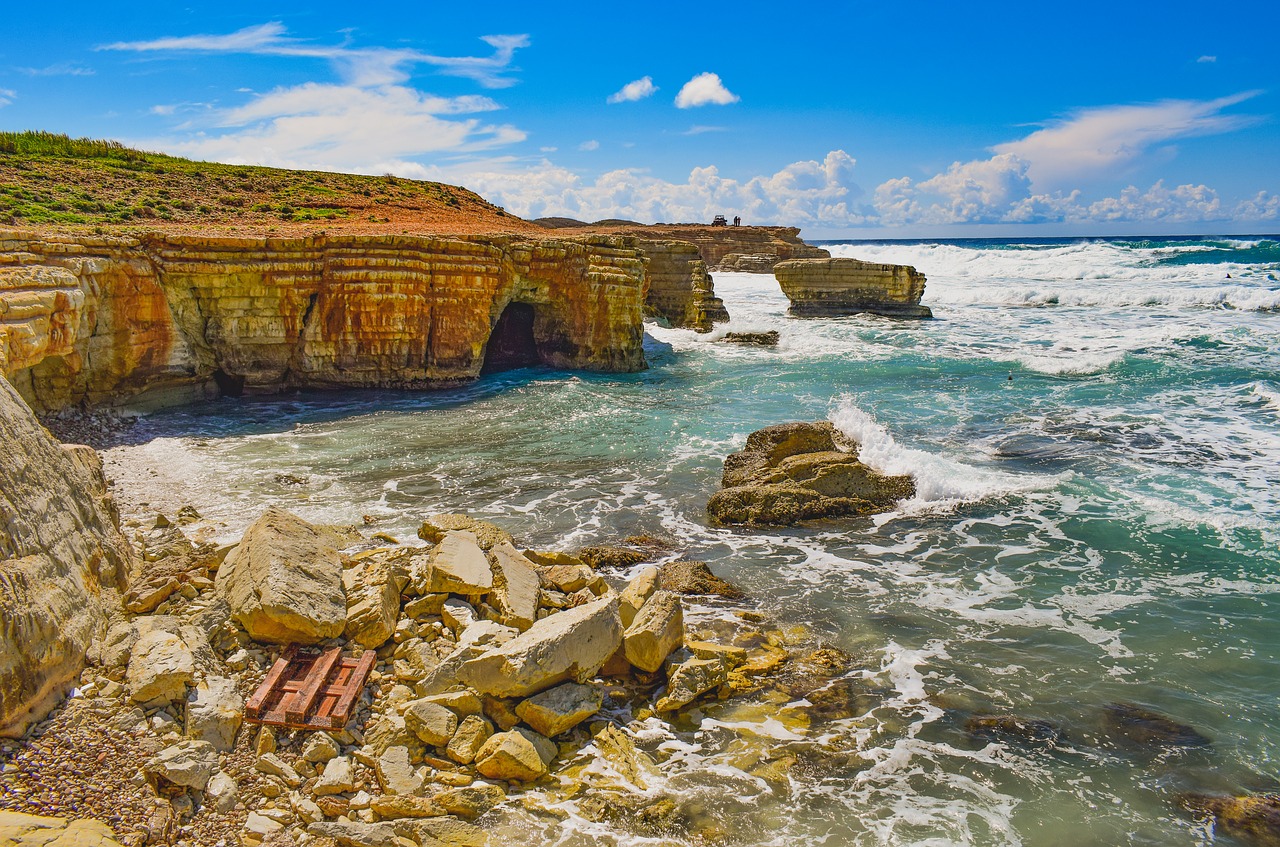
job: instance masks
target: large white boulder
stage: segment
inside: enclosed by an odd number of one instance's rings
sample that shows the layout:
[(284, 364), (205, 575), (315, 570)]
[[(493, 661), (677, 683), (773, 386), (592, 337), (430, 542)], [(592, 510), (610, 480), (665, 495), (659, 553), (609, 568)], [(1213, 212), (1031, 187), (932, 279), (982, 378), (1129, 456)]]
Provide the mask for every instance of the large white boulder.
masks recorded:
[(627, 660), (635, 667), (646, 672), (652, 673), (657, 671), (670, 653), (682, 644), (684, 635), (682, 603), (680, 596), (668, 591), (655, 591), (644, 603), (625, 632), (624, 639), (624, 652)]

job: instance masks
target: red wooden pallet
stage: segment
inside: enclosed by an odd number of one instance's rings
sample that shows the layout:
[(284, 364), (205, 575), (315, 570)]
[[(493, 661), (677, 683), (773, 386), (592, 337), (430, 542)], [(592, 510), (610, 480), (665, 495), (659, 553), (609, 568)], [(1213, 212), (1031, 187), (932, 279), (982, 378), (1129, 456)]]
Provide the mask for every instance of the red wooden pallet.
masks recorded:
[(290, 646), (274, 664), (261, 684), (246, 703), (244, 717), (247, 722), (307, 730), (341, 730), (348, 722), (376, 658), (374, 650), (365, 650), (359, 658), (342, 658), (340, 647), (332, 647), (319, 653)]

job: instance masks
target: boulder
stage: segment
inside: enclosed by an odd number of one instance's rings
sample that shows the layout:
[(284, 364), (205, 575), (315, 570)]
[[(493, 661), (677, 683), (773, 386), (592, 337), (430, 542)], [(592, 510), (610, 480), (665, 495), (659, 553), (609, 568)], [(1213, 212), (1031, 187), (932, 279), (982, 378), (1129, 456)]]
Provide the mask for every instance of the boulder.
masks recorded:
[(117, 604), (135, 560), (131, 547), (118, 528), (97, 455), (90, 449), (67, 450), (43, 427), (9, 382), (0, 348), (0, 488), (0, 670), (0, 737), (20, 737), (32, 723), (44, 717), (74, 683), (84, 666), (88, 649), (106, 631), (109, 611)]
[(4, 810), (0, 810), (0, 845), (7, 847), (87, 847), (119, 847), (114, 831), (106, 824), (96, 820), (86, 819), (70, 821), (61, 817), (49, 817)]
[(489, 779), (529, 782), (547, 773), (548, 766), (558, 751), (556, 745), (548, 739), (530, 730), (518, 727), (511, 731), (498, 733), (490, 737), (476, 755), (476, 769)]
[(919, 304), (925, 291), (926, 277), (911, 266), (863, 262), (852, 258), (810, 258), (784, 261), (775, 264), (773, 272), (790, 303), (790, 313), (800, 316), (835, 316), (865, 313), (900, 318), (932, 318), (932, 310)]
[(346, 596), (347, 610), (344, 636), (368, 649), (376, 649), (386, 642), (394, 632), (400, 610), (400, 596), (408, 580), (408, 575), (384, 560), (366, 559), (345, 570), (342, 576), (343, 585)]
[(526, 697), (569, 679), (584, 682), (592, 677), (621, 644), (622, 635), (617, 597), (606, 597), (542, 619), (510, 642), (463, 663), (458, 672), (461, 680), (479, 693), (502, 696)]
[(318, 796), (339, 794), (355, 791), (355, 777), (353, 763), (349, 757), (338, 756), (329, 760), (325, 765), (322, 774), (312, 789), (312, 793)]
[(449, 593), (477, 597), (488, 593), (493, 586), (493, 578), (489, 561), (472, 531), (452, 530), (444, 533), (438, 545), (431, 553), (424, 572), (420, 576), (416, 584), (417, 594)]
[(726, 457), (721, 489), (710, 498), (707, 507), (708, 515), (718, 523), (763, 526), (787, 526), (808, 520), (870, 514), (891, 510), (899, 500), (915, 495), (915, 483), (909, 476), (882, 475), (860, 462), (850, 450), (853, 446), (829, 421), (777, 425), (750, 434), (744, 450)]
[(239, 786), (233, 778), (220, 770), (211, 777), (205, 789), (206, 802), (218, 813), (225, 814), (234, 810), (240, 802), (239, 793)]
[(153, 782), (160, 780), (171, 785), (203, 791), (218, 768), (218, 756), (214, 746), (208, 742), (187, 740), (164, 748), (144, 763), (143, 771)]
[(714, 574), (705, 562), (691, 560), (679, 560), (663, 564), (660, 569), (659, 585), (662, 589), (684, 595), (711, 595), (720, 596), (730, 599), (743, 599), (746, 595), (741, 589)]
[[(441, 816), (446, 813), (431, 797), (402, 794), (395, 795), (381, 795), (373, 798), (369, 806), (381, 819), (391, 821), (407, 818), (414, 819)], [(430, 841), (426, 844), (434, 847)]]
[(513, 540), (510, 534), (490, 522), (477, 519), (461, 514), (437, 514), (429, 517), (420, 527), (418, 533), (419, 538), (431, 544), (439, 544), (449, 531), (469, 531), (483, 550), (489, 550), (499, 544), (512, 544)]
[[(452, 788), (436, 793), (432, 799), (448, 814), (474, 820), (487, 812), (506, 798), (506, 792), (501, 786), (477, 781), (470, 785)], [(549, 743), (543, 738), (544, 743)]]
[(490, 843), (489, 834), (487, 830), (452, 816), (434, 816), (405, 822), (395, 820), (392, 825), (396, 828), (397, 833), (421, 845), (434, 847), (431, 838), (445, 845), (456, 845), (456, 847), (487, 847)]
[(318, 731), (310, 734), (302, 750), (302, 757), (305, 761), (313, 763), (324, 763), (338, 756), (340, 752), (340, 747), (333, 737), (324, 731)]
[(627, 586), (620, 595), (620, 619), (624, 628), (631, 625), (640, 609), (658, 587), (660, 571), (655, 565), (646, 568), (629, 582)]
[(567, 731), (598, 712), (602, 705), (603, 699), (599, 690), (590, 686), (570, 682), (551, 688), (521, 702), (516, 709), (516, 714), (526, 723), (540, 734), (550, 738)]
[(267, 642), (312, 644), (341, 635), (347, 623), (347, 603), (343, 586), (341, 557), (315, 526), (277, 507), (271, 507), (246, 530), (238, 547), (230, 553), (218, 572), (216, 588), (226, 598), (233, 618), (242, 625), (253, 639)]
[(1103, 722), (1108, 733), (1117, 740), (1130, 745), (1155, 749), (1164, 748), (1183, 748), (1207, 746), (1211, 744), (1211, 740), (1192, 727), (1178, 722), (1162, 714), (1135, 704), (1118, 702), (1106, 705), (1103, 714)]
[(178, 634), (156, 628), (139, 637), (131, 649), (127, 678), (129, 694), (135, 702), (156, 705), (178, 701), (186, 698), (188, 685), (193, 683), (196, 669), (193, 653), (185, 641)]
[(694, 658), (672, 667), (668, 674), (668, 686), (665, 695), (656, 702), (655, 707), (658, 711), (670, 711), (678, 709), (691, 702), (700, 695), (728, 681), (728, 667), (721, 659), (698, 659)]
[(187, 699), (185, 733), (189, 738), (210, 742), (218, 752), (227, 752), (234, 748), (235, 739), (243, 718), (244, 702), (238, 691), (234, 680), (222, 677), (208, 677), (190, 693)]
[(461, 764), (469, 764), (473, 762), (480, 749), (493, 733), (493, 727), (487, 720), (476, 715), (469, 715), (461, 721), (457, 730), (447, 746), (446, 753), (450, 759)]
[(458, 728), (458, 717), (453, 711), (432, 701), (423, 699), (410, 702), (405, 707), (403, 712), (406, 724), (424, 743), (433, 746), (445, 746), (450, 742)]
[(597, 545), (583, 548), (579, 551), (578, 556), (582, 562), (594, 569), (604, 568), (611, 569), (618, 569), (630, 567), (652, 559), (649, 553), (624, 547), (604, 545)]
[(493, 546), (491, 552), (494, 562), (492, 571), (494, 578), (493, 589), (489, 596), (489, 601), (498, 612), (500, 622), (522, 631), (529, 629), (537, 619), (541, 584), (541, 579), (530, 561), (512, 545), (506, 541)]
[(388, 823), (366, 823), (347, 821), (309, 823), (306, 830), (309, 835), (332, 839), (344, 847), (401, 847), (394, 830)]
[(1183, 794), (1178, 799), (1179, 806), (1195, 814), (1212, 816), (1217, 831), (1257, 847), (1280, 847), (1280, 795), (1266, 794), (1239, 796), (1216, 796), (1196, 794)]
[(417, 775), (411, 762), (410, 751), (407, 747), (396, 745), (388, 748), (376, 758), (374, 766), (375, 774), (384, 793), (414, 795), (422, 788), (423, 780)]
[(762, 332), (727, 332), (720, 340), (727, 343), (732, 343), (762, 346), (778, 346), (781, 334), (777, 331), (764, 331)]
[(643, 605), (625, 632), (623, 646), (625, 656), (634, 667), (649, 673), (656, 672), (673, 650), (681, 646), (684, 637), (683, 612), (680, 595), (667, 591), (656, 591)]

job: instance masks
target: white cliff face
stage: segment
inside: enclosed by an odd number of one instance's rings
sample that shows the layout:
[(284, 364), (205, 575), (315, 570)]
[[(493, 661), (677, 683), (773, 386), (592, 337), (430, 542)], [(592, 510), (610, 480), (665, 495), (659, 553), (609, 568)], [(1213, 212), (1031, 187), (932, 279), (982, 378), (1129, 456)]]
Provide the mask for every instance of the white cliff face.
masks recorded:
[(84, 448), (65, 448), (44, 429), (11, 385), (0, 377), (0, 545), (0, 736), (20, 735), (31, 722), (44, 716), (83, 667), (90, 644), (106, 628), (108, 609), (119, 604), (118, 592), (124, 588), (130, 568), (130, 548), (113, 520), (99, 466), (84, 457)]

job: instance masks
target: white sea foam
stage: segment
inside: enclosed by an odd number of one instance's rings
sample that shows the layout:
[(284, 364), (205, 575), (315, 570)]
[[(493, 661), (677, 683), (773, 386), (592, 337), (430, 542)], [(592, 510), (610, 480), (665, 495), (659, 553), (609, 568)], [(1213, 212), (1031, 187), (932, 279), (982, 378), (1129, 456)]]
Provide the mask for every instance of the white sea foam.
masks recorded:
[(1256, 382), (1249, 385), (1250, 392), (1253, 396), (1261, 400), (1266, 407), (1275, 411), (1280, 411), (1280, 390), (1273, 385), (1261, 382)]

